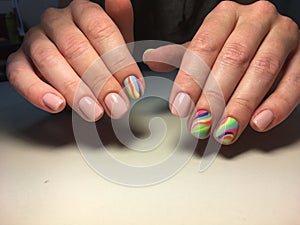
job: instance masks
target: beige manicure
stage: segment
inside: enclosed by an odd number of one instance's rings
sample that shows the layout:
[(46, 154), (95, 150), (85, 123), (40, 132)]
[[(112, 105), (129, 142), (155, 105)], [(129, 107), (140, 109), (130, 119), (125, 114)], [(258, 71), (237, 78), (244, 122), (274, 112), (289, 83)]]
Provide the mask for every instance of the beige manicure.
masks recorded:
[(115, 93), (109, 93), (105, 98), (105, 103), (109, 110), (110, 110), (111, 116), (112, 118), (116, 119), (120, 118), (127, 112), (129, 108), (128, 106), (121, 96)]
[(264, 131), (271, 123), (273, 121), (274, 115), (272, 111), (268, 110), (265, 110), (263, 111), (256, 116), (253, 121), (256, 126), (260, 131)]
[(48, 93), (44, 95), (42, 101), (43, 99), (43, 103), (49, 108), (54, 111), (56, 111), (63, 105), (64, 101), (64, 100), (57, 96), (51, 93)]
[(89, 121), (94, 121), (102, 115), (104, 111), (102, 107), (97, 104), (91, 97), (83, 97), (79, 102), (79, 107), (82, 113), (86, 116)]

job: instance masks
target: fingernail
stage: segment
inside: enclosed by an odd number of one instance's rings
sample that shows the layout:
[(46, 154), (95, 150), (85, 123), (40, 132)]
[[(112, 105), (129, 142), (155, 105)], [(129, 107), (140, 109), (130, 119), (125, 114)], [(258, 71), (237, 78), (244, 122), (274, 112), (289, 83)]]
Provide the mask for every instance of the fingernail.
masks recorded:
[(57, 96), (51, 93), (48, 93), (43, 96), (43, 103), (49, 108), (54, 111), (56, 111), (61, 107), (64, 102), (64, 100)]
[(111, 116), (113, 118), (117, 119), (122, 117), (128, 110), (128, 106), (125, 102), (121, 96), (115, 93), (109, 93), (105, 98), (105, 103), (109, 110), (110, 110)]
[(146, 65), (147, 63), (145, 59), (145, 57), (146, 53), (147, 53), (154, 50), (153, 48), (148, 48), (150, 49), (145, 50), (143, 54), (143, 61)]
[(204, 110), (199, 110), (194, 117), (192, 122), (190, 130), (192, 134), (196, 137), (200, 139), (204, 139), (208, 136), (211, 126), (212, 122), (212, 118), (211, 115), (208, 111)]
[(180, 117), (184, 117), (188, 116), (189, 113), (191, 109), (192, 102), (190, 97), (188, 94), (181, 92), (182, 93), (178, 93), (174, 100), (171, 108), (171, 112), (175, 115), (179, 116)]
[(231, 117), (226, 117), (221, 123), (216, 131), (216, 136), (217, 138), (222, 144), (227, 145), (231, 144), (234, 140), (237, 134), (239, 125), (238, 126), (238, 122), (235, 119)]
[(82, 113), (86, 116), (88, 120), (93, 121), (95, 121), (99, 116), (103, 114), (104, 111), (102, 107), (97, 104), (91, 97), (83, 97), (79, 102), (79, 107)]
[(144, 88), (140, 80), (138, 79), (133, 75), (132, 75), (128, 77), (123, 82), (128, 94), (130, 98), (135, 99), (137, 99), (141, 97), (144, 93)]
[(256, 126), (260, 131), (264, 131), (273, 120), (274, 116), (273, 112), (269, 110), (265, 110), (263, 111), (256, 116), (253, 121)]

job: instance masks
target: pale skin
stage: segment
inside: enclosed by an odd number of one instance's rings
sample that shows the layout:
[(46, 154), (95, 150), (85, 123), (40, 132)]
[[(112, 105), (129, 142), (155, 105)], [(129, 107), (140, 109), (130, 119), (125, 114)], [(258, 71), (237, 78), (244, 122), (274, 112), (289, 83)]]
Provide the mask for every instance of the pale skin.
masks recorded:
[[(182, 61), (181, 69), (185, 66), (188, 51), (200, 57), (211, 69), (211, 74), (200, 74), (205, 78), (201, 84), (209, 87), (209, 75), (218, 83), (226, 103), (226, 109), (223, 118), (231, 117), (238, 121), (238, 128), (234, 138), (228, 143), (218, 140), (224, 144), (231, 144), (235, 142), (249, 123), (255, 131), (262, 132), (270, 130), (285, 120), (300, 102), (300, 57), (299, 32), (297, 24), (289, 18), (279, 14), (274, 6), (269, 1), (261, 1), (248, 5), (242, 5), (229, 1), (223, 1), (209, 13), (192, 40), (184, 45), (187, 49), (187, 52), (177, 51), (173, 46), (162, 47), (145, 53), (144, 60), (151, 69), (157, 71), (172, 71), (174, 67), (160, 62), (164, 58), (174, 57)], [(126, 0), (106, 0), (106, 13), (100, 6), (85, 0), (75, 0), (67, 7), (63, 9), (50, 9), (45, 12), (39, 25), (33, 28), (27, 33), (20, 49), (9, 57), (7, 69), (8, 77), (11, 83), (29, 102), (46, 111), (53, 113), (59, 113), (68, 104), (84, 118), (89, 121), (98, 121), (105, 113), (114, 118), (120, 118), (129, 108), (128, 99), (122, 90), (124, 79), (132, 73), (144, 84), (142, 74), (135, 62), (111, 75), (109, 62), (101, 59), (102, 55), (117, 47), (133, 41), (133, 13), (130, 1)], [(170, 101), (170, 109), (173, 114), (180, 116), (190, 116), (188, 110), (178, 111), (174, 107), (176, 97), (179, 92), (189, 96), (196, 107), (196, 111), (201, 110), (210, 111), (210, 106), (200, 87), (185, 70), (180, 69), (175, 81), (176, 88), (172, 90)], [(99, 74), (86, 81), (80, 92), (78, 100), (73, 98), (85, 71), (99, 58)], [(122, 48), (119, 61), (125, 58), (130, 58), (130, 50)], [(123, 106), (116, 113), (112, 113), (111, 108), (112, 102)], [(277, 84), (272, 92), (267, 96), (276, 79)]]

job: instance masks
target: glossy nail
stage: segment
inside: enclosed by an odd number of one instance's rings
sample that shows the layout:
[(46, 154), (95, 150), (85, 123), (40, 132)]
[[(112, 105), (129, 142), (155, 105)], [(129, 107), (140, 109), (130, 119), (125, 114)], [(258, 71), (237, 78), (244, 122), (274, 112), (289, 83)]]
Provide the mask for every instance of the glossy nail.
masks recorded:
[(175, 115), (179, 116), (180, 117), (184, 117), (188, 116), (189, 112), (191, 111), (192, 101), (189, 95), (185, 93), (181, 92), (182, 93), (178, 93), (174, 100), (171, 108), (171, 112)]
[(145, 57), (145, 55), (149, 52), (155, 50), (152, 48), (148, 48), (150, 49), (145, 50), (143, 54), (143, 58), (142, 56), (143, 60), (143, 61), (146, 65), (147, 63)]
[(99, 105), (90, 97), (83, 97), (79, 102), (79, 106), (80, 110), (89, 121), (94, 121), (98, 119), (103, 113), (104, 112), (103, 108)]
[(274, 116), (273, 112), (269, 110), (265, 110), (260, 113), (254, 118), (253, 122), (257, 128), (261, 131), (264, 131), (273, 120)]
[(120, 95), (115, 93), (109, 93), (105, 98), (105, 103), (109, 110), (111, 114), (111, 117), (115, 119), (121, 118), (128, 110), (129, 107)]
[(43, 103), (49, 108), (54, 111), (56, 111), (64, 104), (64, 100), (59, 97), (58, 96), (51, 93), (48, 93), (44, 95), (42, 101), (43, 99)]
[(221, 123), (216, 131), (216, 137), (222, 144), (227, 145), (231, 144), (234, 140), (236, 137), (238, 131), (238, 127), (239, 127), (238, 123), (235, 119), (231, 117), (226, 117)]
[(132, 75), (128, 77), (123, 82), (127, 92), (130, 98), (135, 99), (137, 99), (144, 95), (144, 88), (140, 80), (138, 79), (133, 75)]
[(204, 110), (199, 110), (194, 117), (190, 128), (191, 133), (196, 137), (200, 139), (205, 139), (208, 135), (209, 134), (212, 122), (212, 118), (210, 113), (208, 111)]

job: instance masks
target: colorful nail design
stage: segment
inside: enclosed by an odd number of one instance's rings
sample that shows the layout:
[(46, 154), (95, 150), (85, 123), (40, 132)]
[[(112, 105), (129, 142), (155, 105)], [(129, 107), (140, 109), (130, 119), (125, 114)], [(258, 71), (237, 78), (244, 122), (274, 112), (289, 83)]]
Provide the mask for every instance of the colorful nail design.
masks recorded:
[(236, 136), (238, 131), (238, 123), (235, 119), (231, 117), (228, 117), (224, 119), (216, 131), (216, 136), (222, 143), (223, 144), (227, 145), (232, 143)]
[(204, 139), (208, 136), (211, 126), (212, 122), (212, 118), (210, 113), (204, 110), (199, 110), (194, 117), (190, 128), (191, 133), (196, 137), (200, 139)]
[(130, 98), (135, 99), (137, 99), (141, 97), (144, 93), (144, 88), (140, 80), (138, 79), (133, 75), (132, 75), (128, 77), (124, 80), (124, 85)]

